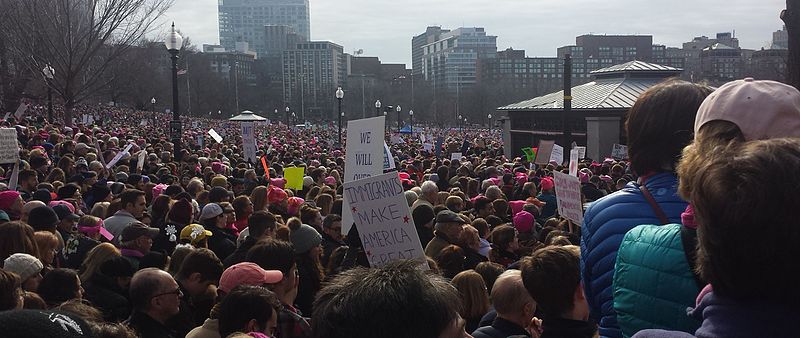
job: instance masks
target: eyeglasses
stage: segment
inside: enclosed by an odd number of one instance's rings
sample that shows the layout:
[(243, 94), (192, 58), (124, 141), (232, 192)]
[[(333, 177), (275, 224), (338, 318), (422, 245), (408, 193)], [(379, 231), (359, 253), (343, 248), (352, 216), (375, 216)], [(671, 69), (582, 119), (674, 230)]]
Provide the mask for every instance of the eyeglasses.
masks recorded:
[(177, 289), (173, 291), (157, 294), (152, 296), (151, 299), (166, 295), (175, 295), (181, 297), (183, 294), (179, 287), (178, 289)]

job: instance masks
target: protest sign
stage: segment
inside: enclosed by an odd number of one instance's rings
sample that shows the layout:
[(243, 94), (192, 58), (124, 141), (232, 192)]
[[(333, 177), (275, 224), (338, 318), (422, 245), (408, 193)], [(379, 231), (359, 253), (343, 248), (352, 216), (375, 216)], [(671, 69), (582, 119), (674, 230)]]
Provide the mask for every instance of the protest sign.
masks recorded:
[(528, 162), (532, 162), (534, 161), (536, 156), (536, 151), (535, 153), (534, 148), (528, 147), (526, 147), (521, 149), (523, 152)]
[(265, 172), (265, 177), (268, 181), (270, 178), (269, 167), (266, 160), (266, 156), (262, 156), (261, 159), (261, 163), (263, 168)]
[(585, 158), (586, 154), (586, 147), (584, 146), (578, 146), (574, 148), (578, 150), (578, 158), (581, 159)]
[(17, 133), (15, 128), (0, 128), (0, 164), (12, 163), (16, 163), (19, 158), (19, 148), (17, 138)]
[(577, 176), (578, 168), (577, 169), (578, 165), (579, 156), (578, 149), (571, 149), (570, 154), (569, 171), (569, 175), (572, 176)]
[(242, 137), (243, 159), (251, 164), (257, 162), (256, 149), (257, 149), (255, 135), (255, 127), (253, 122), (242, 122), (241, 125)]
[(575, 176), (568, 175), (560, 172), (554, 171), (554, 180), (557, 199), (558, 211), (561, 216), (571, 220), (577, 224), (581, 224), (583, 220), (583, 213), (581, 199), (581, 188), (579, 179)]
[(291, 167), (287, 168), (284, 168), (284, 176), (286, 180), (286, 188), (293, 189), (297, 191), (302, 190), (303, 186), (303, 180), (305, 171), (305, 167)]
[(21, 103), (20, 105), (14, 114), (15, 118), (18, 120), (19, 120), (23, 117), (29, 106), (29, 105), (25, 103)]
[(103, 167), (107, 167), (106, 161), (101, 148), (100, 147), (98, 140), (98, 138), (95, 138), (94, 142), (96, 151), (97, 151), (98, 157), (103, 165)]
[(17, 189), (18, 180), (19, 176), (19, 161), (16, 161), (14, 165), (12, 173), (9, 180), (8, 187), (9, 190), (14, 191)]
[(141, 150), (138, 156), (137, 163), (137, 170), (140, 174), (142, 171), (146, 156), (147, 156), (147, 151), (143, 150)]
[(393, 144), (404, 144), (405, 142), (399, 134), (397, 135), (392, 135), (391, 140)]
[(6, 113), (3, 118), (4, 122), (6, 120), (8, 120), (8, 119), (11, 114), (11, 112), (6, 112)]
[(380, 160), (383, 155), (385, 116), (349, 121), (347, 128), (347, 134), (345, 176), (344, 181), (347, 182), (382, 174), (383, 170), (383, 164)]
[(125, 154), (128, 154), (133, 145), (131, 142), (130, 144), (128, 144), (124, 150), (116, 154), (114, 158), (109, 162), (107, 163), (106, 168), (109, 169), (115, 165)]
[(209, 129), (208, 134), (218, 143), (222, 143), (222, 137), (212, 128), (213, 129)]
[(397, 167), (396, 166), (393, 155), (392, 155), (390, 150), (387, 144), (384, 141), (384, 158), (383, 169), (386, 170), (390, 169), (394, 169)]
[(431, 152), (433, 149), (434, 145), (430, 143), (424, 143), (423, 146), (423, 150), (427, 152)]
[(554, 144), (551, 153), (549, 160), (549, 162), (554, 162), (558, 164), (556, 165), (562, 165), (564, 161), (564, 148), (558, 144)]
[(442, 146), (444, 142), (444, 137), (440, 136), (438, 137), (437, 137), (435, 145), (435, 153), (437, 157), (440, 157), (441, 155), (442, 150)]
[(452, 152), (450, 159), (453, 160), (458, 160), (460, 161), (462, 157), (462, 153), (460, 152), (454, 152), (453, 154)]
[(396, 173), (389, 173), (344, 183), (343, 195), (353, 216), (366, 254), (371, 267), (380, 267), (395, 260), (410, 259), (418, 261), (423, 268), (427, 266), (425, 256), (404, 194), (404, 190)]
[(139, 126), (147, 126), (148, 123), (147, 120), (141, 120), (139, 124)]
[(553, 140), (540, 140), (539, 142), (538, 149), (535, 160), (534, 164), (544, 165), (548, 164), (551, 158), (551, 154), (555, 143)]
[(197, 135), (197, 143), (200, 148), (203, 148), (204, 144), (204, 136), (202, 135)]
[(626, 159), (628, 158), (627, 153), (627, 146), (618, 144), (614, 144), (612, 150), (612, 158), (617, 159)]

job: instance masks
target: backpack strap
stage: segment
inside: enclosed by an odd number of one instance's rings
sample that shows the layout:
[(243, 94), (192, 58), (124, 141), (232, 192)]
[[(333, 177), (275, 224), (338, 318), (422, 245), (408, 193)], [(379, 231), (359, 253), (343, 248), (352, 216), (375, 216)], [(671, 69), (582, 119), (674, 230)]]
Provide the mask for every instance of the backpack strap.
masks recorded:
[(695, 281), (699, 289), (703, 289), (707, 283), (704, 282), (698, 273), (696, 269), (697, 236), (696, 230), (685, 226), (681, 226), (681, 241), (686, 259)]
[(652, 208), (662, 225), (669, 224), (669, 220), (664, 212), (660, 207), (650, 192), (644, 184), (637, 184), (640, 191), (642, 192), (645, 199)]

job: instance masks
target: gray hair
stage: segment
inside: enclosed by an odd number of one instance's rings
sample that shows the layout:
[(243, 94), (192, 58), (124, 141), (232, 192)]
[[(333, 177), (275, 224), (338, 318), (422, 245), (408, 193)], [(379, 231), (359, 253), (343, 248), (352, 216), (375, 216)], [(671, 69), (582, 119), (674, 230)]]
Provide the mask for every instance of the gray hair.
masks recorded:
[(424, 195), (425, 195), (433, 193), (438, 193), (439, 189), (435, 182), (431, 181), (424, 181), (421, 187), (422, 193)]
[(496, 311), (499, 315), (512, 316), (523, 309), (524, 305), (533, 300), (524, 286), (520, 270), (510, 269), (501, 274), (496, 280), (491, 291), (491, 299)]

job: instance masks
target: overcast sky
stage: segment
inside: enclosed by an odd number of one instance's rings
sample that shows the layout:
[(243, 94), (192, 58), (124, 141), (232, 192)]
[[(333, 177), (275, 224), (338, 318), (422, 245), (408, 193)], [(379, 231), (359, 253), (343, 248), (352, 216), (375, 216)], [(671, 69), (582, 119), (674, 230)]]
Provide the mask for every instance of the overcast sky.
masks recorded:
[[(411, 37), (425, 31), (426, 26), (437, 25), (451, 29), (459, 27), (484, 27), (488, 34), (498, 36), (497, 46), (500, 51), (510, 47), (526, 50), (527, 56), (555, 56), (557, 47), (575, 43), (575, 37), (584, 34), (652, 34), (654, 43), (680, 47), (681, 43), (702, 35), (714, 37), (717, 32), (735, 31), (742, 48), (758, 49), (771, 41), (772, 32), (781, 28), (780, 12), (785, 6), (785, 0), (670, 0), (666, 1), (640, 0), (468, 0), (310, 0), (311, 36), (312, 40), (328, 40), (344, 46), (345, 53), (363, 48), (365, 56), (377, 56), (385, 63), (406, 63), (410, 69), (411, 57)], [(218, 44), (217, 0), (176, 0), (175, 4), (165, 16), (165, 22), (175, 21), (177, 27), (199, 47), (204, 43)]]

